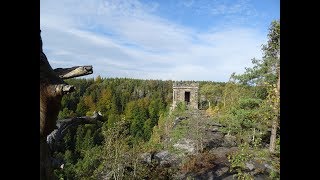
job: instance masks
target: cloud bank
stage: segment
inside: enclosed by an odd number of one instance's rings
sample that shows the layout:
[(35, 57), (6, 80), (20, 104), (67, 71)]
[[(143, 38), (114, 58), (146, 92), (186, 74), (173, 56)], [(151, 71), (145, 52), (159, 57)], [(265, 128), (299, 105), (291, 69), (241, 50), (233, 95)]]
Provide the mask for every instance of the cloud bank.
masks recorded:
[[(175, 23), (173, 20), (163, 18), (154, 13), (161, 4), (155, 3), (143, 3), (133, 0), (66, 0), (64, 1), (42, 1), (40, 20), (44, 50), (53, 68), (81, 65), (93, 65), (94, 74), (89, 77), (100, 75), (104, 77), (124, 77), (144, 79), (183, 80), (195, 80), (228, 81), (232, 72), (242, 73), (245, 67), (251, 66), (251, 58), (261, 58), (261, 46), (266, 40), (266, 35), (256, 29), (238, 25), (230, 26), (213, 27), (205, 31)], [(241, 13), (241, 7), (249, 7), (240, 5), (225, 9), (221, 6), (209, 12), (213, 14), (228, 14)], [(194, 6), (196, 1), (186, 1), (184, 5), (189, 7)]]

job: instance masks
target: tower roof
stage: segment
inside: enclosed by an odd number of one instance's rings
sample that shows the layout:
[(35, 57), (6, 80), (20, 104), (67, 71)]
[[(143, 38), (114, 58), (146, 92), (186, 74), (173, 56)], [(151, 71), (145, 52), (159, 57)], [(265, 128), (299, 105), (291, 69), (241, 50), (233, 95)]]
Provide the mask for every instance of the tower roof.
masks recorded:
[(199, 87), (199, 83), (194, 81), (174, 81), (173, 84), (173, 88), (178, 87), (193, 88), (197, 88)]

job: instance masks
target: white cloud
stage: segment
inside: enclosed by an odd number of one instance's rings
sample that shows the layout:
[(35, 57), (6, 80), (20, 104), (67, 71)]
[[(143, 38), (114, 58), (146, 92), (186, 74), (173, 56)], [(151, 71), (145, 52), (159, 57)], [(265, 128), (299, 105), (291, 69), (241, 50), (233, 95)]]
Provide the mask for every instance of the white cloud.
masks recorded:
[[(224, 28), (214, 27), (215, 30), (201, 33), (192, 28), (179, 25), (157, 16), (152, 13), (159, 5), (154, 3), (150, 5), (142, 4), (138, 1), (114, 0), (107, 1), (95, 0), (70, 0), (66, 1), (46, 1), (41, 4), (41, 27), (44, 50), (53, 68), (92, 64), (95, 76), (99, 74), (106, 77), (126, 77), (148, 79), (198, 80), (228, 81), (231, 72), (243, 72), (244, 68), (251, 65), (251, 57), (261, 57), (260, 46), (265, 40), (265, 35), (254, 29), (240, 27)], [(238, 11), (239, 7), (235, 6), (232, 11)], [(186, 5), (191, 6), (195, 3), (190, 3)]]
[(194, 5), (194, 0), (185, 0), (181, 3), (185, 6), (188, 7), (192, 7), (193, 3)]

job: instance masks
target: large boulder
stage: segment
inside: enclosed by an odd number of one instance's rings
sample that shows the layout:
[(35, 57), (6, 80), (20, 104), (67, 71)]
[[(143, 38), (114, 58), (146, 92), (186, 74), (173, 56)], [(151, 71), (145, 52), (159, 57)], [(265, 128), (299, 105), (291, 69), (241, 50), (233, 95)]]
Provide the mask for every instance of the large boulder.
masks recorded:
[(154, 157), (153, 157), (156, 162), (161, 166), (169, 167), (171, 166), (175, 166), (179, 164), (179, 160), (178, 159), (175, 155), (170, 153), (167, 151), (161, 151), (159, 152), (154, 154)]
[(183, 139), (179, 141), (175, 144), (172, 146), (179, 150), (181, 150), (190, 154), (194, 154), (196, 150), (195, 148), (195, 144), (192, 140), (188, 139)]
[(218, 169), (214, 172), (215, 177), (220, 177), (228, 173), (229, 171), (229, 167), (225, 166), (222, 167)]
[(141, 162), (145, 163), (150, 164), (152, 160), (152, 154), (150, 153), (144, 153), (140, 155), (140, 158)]
[(222, 145), (222, 146), (227, 147), (233, 147), (237, 146), (236, 139), (236, 137), (231, 135), (228, 135), (228, 134), (224, 136), (224, 141)]
[(184, 116), (186, 117), (183, 116), (181, 117), (176, 117), (176, 118), (173, 123), (173, 128), (174, 128), (183, 120), (188, 119), (188, 117)]
[(223, 146), (224, 141), (224, 137), (223, 133), (219, 132), (211, 131), (210, 132), (206, 132), (206, 134), (204, 138), (204, 148), (207, 150), (214, 149), (212, 148), (217, 148)]

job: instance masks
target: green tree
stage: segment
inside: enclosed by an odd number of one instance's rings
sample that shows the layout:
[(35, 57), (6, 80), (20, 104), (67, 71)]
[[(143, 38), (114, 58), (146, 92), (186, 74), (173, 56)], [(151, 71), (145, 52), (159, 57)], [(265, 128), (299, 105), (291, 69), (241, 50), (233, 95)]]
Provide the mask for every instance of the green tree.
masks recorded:
[(267, 85), (269, 88), (269, 96), (268, 100), (273, 108), (274, 108), (272, 122), (272, 130), (270, 138), (270, 152), (274, 153), (276, 145), (276, 138), (278, 126), (280, 118), (279, 114), (280, 110), (279, 101), (280, 103), (280, 21), (278, 20), (272, 22), (269, 29), (268, 38), (268, 43), (262, 46), (262, 50), (264, 54), (263, 58), (261, 60), (253, 59), (252, 62), (255, 65), (251, 68), (246, 68), (246, 72), (240, 75), (232, 74), (232, 78), (238, 81), (243, 84), (255, 85), (262, 86)]
[(99, 112), (100, 110), (102, 114), (109, 115), (109, 112), (107, 112), (111, 109), (112, 105), (112, 92), (110, 88), (107, 88), (102, 90), (98, 99), (97, 105), (97, 109)]
[(103, 80), (100, 75), (98, 75), (95, 80), (95, 83), (98, 84), (102, 83), (103, 81)]
[(202, 86), (201, 86), (200, 90), (200, 94), (204, 96), (207, 101), (209, 102), (209, 106), (214, 105), (215, 107), (222, 97), (223, 89), (221, 86), (222, 85), (216, 84), (207, 83)]
[(101, 156), (102, 152), (102, 147), (100, 146), (95, 146), (91, 148), (84, 151), (84, 157), (75, 164), (74, 168), (75, 174), (74, 178), (76, 179), (87, 180), (93, 180), (97, 179), (95, 173), (98, 167), (101, 166), (103, 157)]
[[(103, 175), (105, 170), (110, 173), (110, 179), (124, 179), (125, 171), (125, 167), (130, 165), (129, 164), (129, 160), (127, 155), (130, 149), (129, 150), (128, 141), (128, 135), (127, 137), (128, 130), (125, 121), (118, 121), (110, 128), (106, 129), (103, 133), (105, 138), (105, 142), (102, 148), (102, 154), (101, 152), (102, 162), (102, 166), (98, 167), (96, 171), (96, 176), (98, 177)], [(98, 179), (102, 179), (100, 178), (95, 178)]]
[(151, 125), (150, 123), (151, 128), (155, 126), (156, 125), (157, 125), (160, 114), (160, 112), (164, 111), (165, 109), (165, 107), (160, 98), (155, 98), (157, 99), (152, 99), (148, 108), (149, 113), (151, 121)]
[(143, 138), (146, 142), (147, 141), (150, 139), (152, 131), (152, 126), (153, 128), (152, 124), (151, 119), (147, 119), (144, 123), (143, 130), (144, 134)]
[(108, 128), (110, 128), (114, 126), (116, 122), (120, 121), (121, 119), (119, 115), (115, 114), (110, 114), (108, 117)]
[(84, 98), (81, 98), (78, 104), (77, 105), (76, 112), (77, 116), (85, 116), (88, 111), (90, 111), (90, 109), (86, 104)]
[(79, 125), (76, 132), (76, 136), (75, 141), (76, 139), (75, 146), (75, 152), (79, 154), (81, 154), (83, 150), (82, 145), (83, 145), (83, 141), (85, 134), (85, 130), (81, 124), (80, 127)]
[[(86, 96), (84, 96), (84, 102), (85, 106), (89, 108), (89, 113), (93, 113), (96, 109), (96, 103), (94, 102), (94, 98), (90, 95)], [(88, 114), (88, 112), (85, 113)]]
[(143, 98), (141, 99), (137, 99), (139, 100), (129, 102), (127, 105), (125, 116), (128, 121), (130, 121), (130, 132), (133, 138), (134, 137), (136, 141), (137, 140), (145, 137), (144, 132), (144, 125), (145, 121), (149, 118), (148, 111), (149, 101), (147, 98)]
[(76, 117), (76, 113), (75, 113), (71, 110), (70, 110), (66, 107), (64, 108), (63, 109), (63, 110), (59, 112), (58, 117), (58, 119), (64, 119), (69, 118)]

